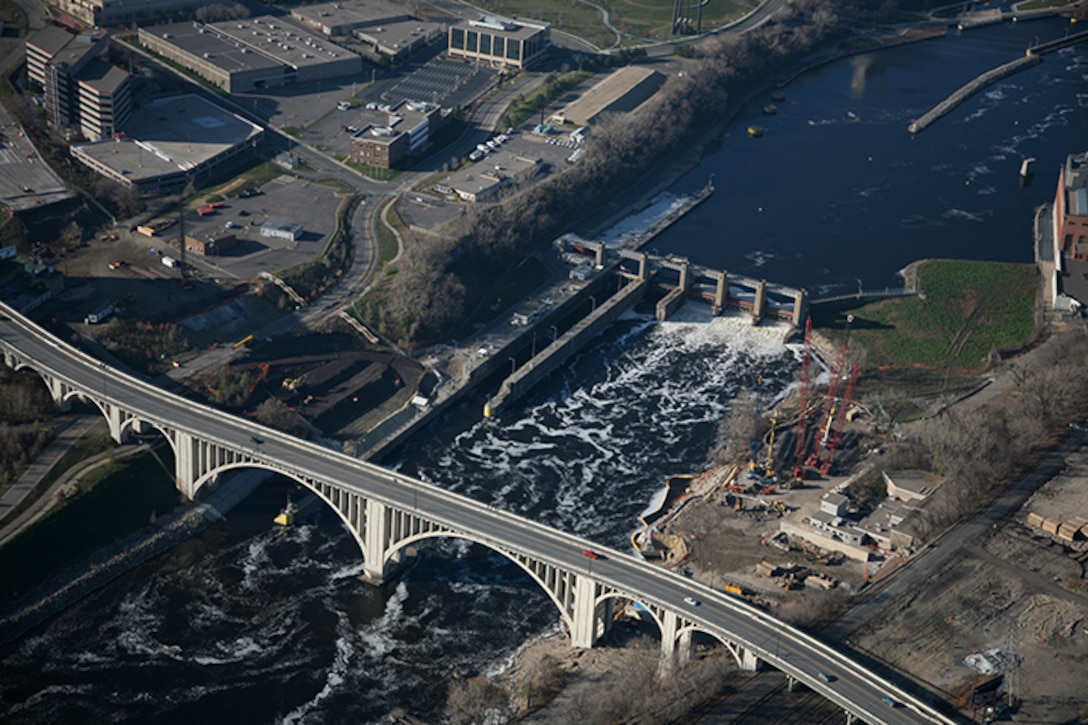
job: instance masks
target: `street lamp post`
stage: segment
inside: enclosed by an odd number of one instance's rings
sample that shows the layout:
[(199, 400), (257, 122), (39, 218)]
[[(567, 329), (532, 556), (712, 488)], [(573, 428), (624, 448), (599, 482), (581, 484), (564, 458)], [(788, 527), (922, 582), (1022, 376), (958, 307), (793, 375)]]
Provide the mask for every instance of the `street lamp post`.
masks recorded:
[(558, 336), (557, 326), (555, 325), (551, 325), (550, 327), (552, 332), (553, 340), (553, 345), (556, 341)]
[(859, 300), (862, 295), (862, 281), (859, 277), (857, 280), (858, 287), (857, 296)]
[(510, 357), (509, 359), (511, 363), (511, 375), (513, 375), (516, 371), (517, 365), (516, 360), (514, 357)]

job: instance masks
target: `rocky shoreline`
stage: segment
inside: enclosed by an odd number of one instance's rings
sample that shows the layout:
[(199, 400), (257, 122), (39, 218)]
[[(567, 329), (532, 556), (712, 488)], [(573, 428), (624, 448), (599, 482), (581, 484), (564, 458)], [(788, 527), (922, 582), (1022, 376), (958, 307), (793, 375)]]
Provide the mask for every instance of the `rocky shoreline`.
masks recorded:
[(13, 600), (0, 610), (0, 646), (15, 641), (34, 628), (144, 563), (195, 536), (213, 524), (223, 520), (223, 514), (254, 490), (267, 475), (265, 471), (255, 471), (237, 476), (210, 496), (208, 501), (189, 504), (178, 508), (149, 526), (100, 549), (83, 561), (68, 567), (37, 587)]

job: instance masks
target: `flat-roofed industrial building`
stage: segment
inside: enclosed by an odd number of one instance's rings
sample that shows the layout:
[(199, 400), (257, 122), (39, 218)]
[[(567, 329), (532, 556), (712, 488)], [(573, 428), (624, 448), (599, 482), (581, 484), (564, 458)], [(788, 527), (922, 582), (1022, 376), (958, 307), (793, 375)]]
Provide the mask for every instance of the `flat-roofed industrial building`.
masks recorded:
[(493, 197), (504, 188), (518, 182), (529, 178), (538, 171), (541, 165), (541, 159), (505, 151), (500, 151), (490, 155), (479, 162), (462, 168), (442, 181), (436, 188), (440, 193), (455, 194), (463, 200), (471, 202), (483, 202)]
[(496, 66), (526, 68), (545, 54), (550, 46), (550, 24), (540, 21), (521, 19), (516, 20), (494, 17), (486, 17), (476, 20), (460, 21), (449, 27), (448, 35), (448, 56), (455, 58), (483, 62)]
[(205, 24), (195, 22), (179, 23), (139, 29), (139, 41), (146, 47), (189, 70), (229, 93), (254, 91), (357, 74), (362, 71), (363, 61), (360, 56), (281, 18), (270, 16), (261, 16), (248, 19)]
[(349, 159), (355, 163), (382, 168), (395, 168), (398, 163), (421, 152), (430, 142), (443, 120), (440, 107), (429, 103), (408, 101), (386, 111), (376, 111), (373, 118), (351, 136)]
[(210, 232), (202, 234), (186, 235), (186, 251), (203, 256), (214, 256), (230, 250), (235, 246), (237, 239), (234, 233), (220, 233)]
[(331, 37), (350, 37), (365, 45), (376, 58), (382, 56), (404, 59), (444, 32), (444, 26), (415, 17), (401, 6), (379, 1), (375, 2), (331, 2), (296, 7), (291, 10), (292, 17), (302, 25)]
[(196, 95), (181, 95), (158, 99), (136, 110), (127, 135), (116, 139), (73, 145), (70, 151), (75, 158), (103, 176), (146, 192), (182, 190), (192, 180), (198, 187), (215, 178), (241, 158), (255, 157), (257, 145), (264, 132), (260, 127)]
[(593, 125), (608, 114), (626, 114), (634, 111), (643, 103), (653, 96), (664, 84), (667, 79), (664, 75), (653, 69), (638, 66), (627, 66), (613, 72), (592, 87), (562, 111), (563, 118), (579, 126)]
[(182, 16), (189, 11), (208, 4), (206, 0), (51, 0), (49, 6), (89, 26), (115, 25), (143, 20), (159, 20), (166, 18)]
[(1061, 253), (1081, 261), (1088, 261), (1088, 152), (1068, 154), (1065, 162), (1060, 168), (1054, 204), (1054, 239)]
[(266, 237), (283, 239), (291, 241), (296, 241), (304, 233), (304, 227), (299, 224), (277, 219), (268, 219), (260, 228), (261, 235)]

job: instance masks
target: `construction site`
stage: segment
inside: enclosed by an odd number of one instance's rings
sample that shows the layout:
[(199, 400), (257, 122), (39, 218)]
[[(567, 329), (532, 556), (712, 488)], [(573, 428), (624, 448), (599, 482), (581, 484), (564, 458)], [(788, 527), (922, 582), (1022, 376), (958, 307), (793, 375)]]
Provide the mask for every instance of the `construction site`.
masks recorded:
[[(1041, 484), (1024, 504), (975, 524), (931, 533), (916, 524), (940, 486), (956, 485), (926, 471), (885, 469), (882, 455), (885, 438), (853, 398), (858, 372), (844, 340), (821, 390), (811, 381), (814, 349), (809, 329), (803, 351), (801, 381), (795, 395), (765, 411), (758, 386), (752, 393), (749, 447), (740, 460), (703, 472), (672, 477), (658, 509), (647, 514), (632, 543), (644, 556), (749, 601), (789, 621), (826, 633), (831, 640), (915, 681), (980, 722), (1007, 719), (1031, 722), (1083, 722), (1088, 713), (1083, 683), (1088, 680), (1088, 666), (1083, 655), (1088, 638), (1088, 436), (1079, 424), (1069, 428), (1075, 443), (1040, 463)], [(875, 590), (884, 604), (854, 615), (848, 612)]]
[[(412, 359), (392, 353), (352, 349), (353, 340), (344, 335), (325, 334), (283, 339), (280, 344), (266, 342), (252, 358), (235, 363), (215, 379), (204, 381), (205, 392), (214, 396), (222, 381), (245, 380), (245, 394), (236, 402), (239, 409), (248, 415), (263, 407), (303, 420), (312, 437), (347, 439), (363, 435), (392, 413), (410, 404), (417, 394), (425, 376), (423, 367)], [(291, 353), (300, 349), (306, 349), (311, 354), (297, 355)]]

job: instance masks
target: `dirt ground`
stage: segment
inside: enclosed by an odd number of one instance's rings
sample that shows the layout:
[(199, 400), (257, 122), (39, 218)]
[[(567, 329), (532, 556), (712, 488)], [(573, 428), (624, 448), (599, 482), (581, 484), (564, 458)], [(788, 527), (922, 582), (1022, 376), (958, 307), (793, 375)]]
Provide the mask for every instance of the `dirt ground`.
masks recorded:
[(996, 649), (1023, 659), (1006, 674), (1006, 685), (1022, 703), (1014, 721), (1044, 723), (1088, 722), (1088, 583), (1084, 578), (1088, 552), (1088, 541), (1064, 542), (1026, 523), (1027, 514), (1033, 512), (1065, 518), (1088, 514), (1088, 446), (1068, 457), (1065, 470), (1038, 490), (1013, 519), (968, 544), (952, 564), (928, 580), (928, 584), (862, 626), (851, 641), (853, 646), (899, 668), (952, 701), (961, 703), (972, 684), (988, 679), (965, 664), (966, 655)]
[[(1087, 445), (1065, 457), (1065, 467), (1034, 493), (1015, 515), (967, 541), (944, 567), (851, 632), (843, 644), (899, 672), (981, 720), (985, 711), (967, 706), (971, 689), (1002, 674), (1006, 688), (999, 702), (1008, 703), (1011, 695), (1019, 707), (1009, 716), (1014, 722), (1088, 723), (1088, 542), (1082, 534), (1067, 542), (1028, 523), (1028, 513), (1065, 520), (1088, 516), (1088, 449)], [(776, 615), (816, 631), (850, 605), (852, 594), (863, 590), (873, 568), (847, 559), (838, 564), (818, 563), (827, 557), (797, 548), (787, 551), (764, 542), (780, 521), (776, 513), (748, 505), (738, 512), (721, 492), (685, 504), (661, 530), (682, 541), (687, 555), (676, 568), (717, 588), (730, 584), (743, 587), (749, 599)], [(603, 647), (581, 655), (569, 648), (566, 636), (559, 635), (526, 647), (503, 677), (516, 684), (519, 673), (532, 672), (531, 661), (545, 653), (583, 672), (553, 704), (529, 718), (534, 722), (561, 722), (584, 688), (608, 687), (609, 678), (631, 666), (627, 648)], [(786, 591), (777, 580), (756, 575), (755, 564), (765, 560), (781, 568), (797, 567), (838, 581), (832, 590), (806, 587)], [(794, 509), (787, 516), (797, 519), (818, 505), (819, 497), (845, 480), (836, 478), (813, 481), (801, 490), (774, 495)], [(964, 658), (997, 649), (1006, 664), (988, 675), (969, 666)], [(727, 687), (744, 688), (749, 673), (727, 674)], [(657, 647), (653, 632), (643, 647)], [(1000, 379), (990, 388), (1004, 390)]]

